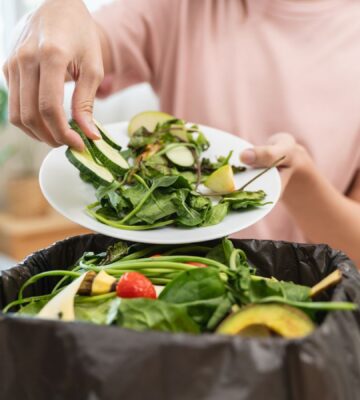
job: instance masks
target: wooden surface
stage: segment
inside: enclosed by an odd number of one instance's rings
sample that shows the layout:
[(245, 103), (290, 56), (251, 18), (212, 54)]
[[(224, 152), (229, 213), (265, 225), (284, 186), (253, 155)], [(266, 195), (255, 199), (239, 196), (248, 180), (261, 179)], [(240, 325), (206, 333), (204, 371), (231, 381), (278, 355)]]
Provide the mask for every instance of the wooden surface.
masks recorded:
[(0, 213), (0, 252), (3, 253), (16, 260), (21, 260), (28, 255), (38, 250), (48, 246), (56, 241), (64, 239), (67, 237), (86, 233), (90, 233), (90, 231), (69, 221), (52, 210), (49, 214), (37, 217), (19, 218), (6, 213)]

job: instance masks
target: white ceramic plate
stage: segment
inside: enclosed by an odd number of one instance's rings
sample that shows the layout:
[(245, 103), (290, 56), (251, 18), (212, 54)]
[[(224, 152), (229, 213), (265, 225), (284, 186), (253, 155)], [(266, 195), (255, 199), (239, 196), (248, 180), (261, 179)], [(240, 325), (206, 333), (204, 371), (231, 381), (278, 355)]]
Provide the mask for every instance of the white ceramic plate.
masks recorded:
[[(274, 168), (248, 186), (246, 190), (256, 190), (263, 189), (267, 194), (266, 201), (271, 201), (272, 203), (259, 208), (247, 211), (231, 212), (220, 224), (208, 227), (186, 229), (175, 227), (166, 227), (154, 230), (138, 231), (123, 230), (105, 225), (93, 219), (85, 213), (84, 208), (89, 204), (96, 201), (95, 192), (91, 185), (85, 183), (80, 179), (78, 171), (65, 157), (66, 146), (51, 150), (43, 162), (40, 171), (40, 185), (44, 195), (53, 208), (70, 220), (89, 229), (109, 236), (136, 242), (160, 244), (171, 244), (199, 242), (224, 237), (253, 225), (268, 214), (279, 199), (281, 188), (281, 183), (278, 171)], [(203, 154), (213, 160), (219, 155), (226, 155), (231, 150), (235, 150), (231, 162), (236, 165), (240, 164), (238, 156), (243, 149), (251, 147), (251, 144), (231, 134), (201, 125), (202, 130), (211, 144), (209, 150)], [(127, 122), (105, 126), (108, 131), (121, 146), (126, 147), (128, 142), (127, 129)], [(240, 187), (251, 178), (260, 172), (259, 170), (249, 170), (235, 175), (236, 187)]]

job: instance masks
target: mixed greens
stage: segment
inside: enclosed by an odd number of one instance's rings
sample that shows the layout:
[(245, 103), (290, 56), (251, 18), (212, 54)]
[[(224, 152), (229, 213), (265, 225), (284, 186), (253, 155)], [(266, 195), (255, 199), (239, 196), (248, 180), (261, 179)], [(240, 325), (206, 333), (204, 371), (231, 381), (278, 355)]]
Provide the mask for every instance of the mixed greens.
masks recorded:
[[(87, 206), (86, 212), (100, 222), (119, 229), (140, 230), (152, 229), (172, 225), (188, 228), (214, 225), (220, 223), (230, 211), (238, 211), (263, 206), (266, 195), (264, 191), (247, 191), (235, 188), (234, 174), (246, 170), (243, 166), (230, 165), (231, 151), (226, 155), (220, 156), (214, 161), (201, 156), (209, 147), (209, 142), (196, 125), (189, 126), (184, 121), (162, 113), (148, 112), (139, 114), (133, 118), (129, 125), (129, 141), (128, 148), (123, 150), (97, 122), (97, 126), (101, 135), (101, 140), (92, 141), (85, 136), (75, 121), (71, 121), (70, 125), (82, 137), (87, 149), (81, 153), (69, 147), (66, 152), (67, 159), (79, 170), (82, 179), (96, 188), (97, 201)], [(207, 192), (201, 191), (202, 184), (207, 188)]]
[[(256, 270), (248, 262), (245, 253), (234, 246), (230, 240), (224, 239), (220, 244), (210, 247), (201, 245), (183, 246), (130, 245), (121, 241), (109, 247), (106, 252), (95, 254), (91, 252), (85, 253), (71, 270), (56, 270), (39, 273), (27, 280), (21, 289), (17, 300), (7, 305), (3, 312), (17, 311), (17, 315), (28, 315), (61, 320), (76, 320), (123, 327), (140, 331), (150, 330), (193, 333), (214, 332), (225, 334), (242, 334), (246, 336), (264, 336), (275, 335), (287, 337), (303, 336), (314, 331), (317, 311), (355, 310), (356, 304), (341, 302), (320, 302), (312, 300), (318, 294), (341, 279), (341, 273), (337, 270), (314, 288), (256, 275)], [(24, 296), (29, 287), (40, 280), (56, 276), (58, 281), (49, 293), (36, 296)]]

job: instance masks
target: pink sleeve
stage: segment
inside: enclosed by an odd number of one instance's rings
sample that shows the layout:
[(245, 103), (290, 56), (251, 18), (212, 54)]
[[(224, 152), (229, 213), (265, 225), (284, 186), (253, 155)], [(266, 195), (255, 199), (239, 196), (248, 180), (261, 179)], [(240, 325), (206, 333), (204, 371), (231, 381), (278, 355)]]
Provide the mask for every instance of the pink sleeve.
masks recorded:
[(142, 82), (150, 82), (155, 89), (158, 83), (159, 69), (163, 50), (168, 41), (165, 42), (163, 38), (169, 37), (169, 32), (165, 32), (176, 23), (174, 6), (178, 1), (172, 0), (118, 0), (100, 9), (94, 16), (95, 20), (103, 29), (107, 35), (110, 42), (115, 69), (113, 74), (107, 75), (99, 89), (98, 94), (101, 97), (107, 96), (128, 86)]

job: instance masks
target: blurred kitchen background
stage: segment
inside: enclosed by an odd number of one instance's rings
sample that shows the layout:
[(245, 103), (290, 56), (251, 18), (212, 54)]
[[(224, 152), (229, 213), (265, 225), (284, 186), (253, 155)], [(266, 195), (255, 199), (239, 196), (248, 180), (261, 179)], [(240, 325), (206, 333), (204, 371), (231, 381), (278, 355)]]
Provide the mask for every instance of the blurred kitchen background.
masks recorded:
[[(0, 270), (9, 267), (35, 250), (45, 247), (57, 240), (70, 236), (86, 232), (86, 230), (67, 221), (51, 209), (41, 194), (38, 183), (38, 172), (42, 161), (50, 149), (47, 145), (32, 140), (22, 133), (15, 127), (10, 125), (7, 120), (7, 91), (4, 77), (1, 71), (0, 76)], [(105, 100), (96, 100), (94, 114), (97, 120), (104, 124), (126, 120), (136, 113), (148, 109), (158, 109), (158, 100), (148, 84), (141, 84), (130, 88)], [(18, 20), (27, 13), (32, 11), (40, 4), (42, 0), (0, 0), (0, 65), (2, 66), (11, 48), (12, 36), (12, 31)], [(69, 117), (73, 84), (66, 84), (64, 107)], [(111, 0), (84, 0), (85, 4), (92, 12)]]

